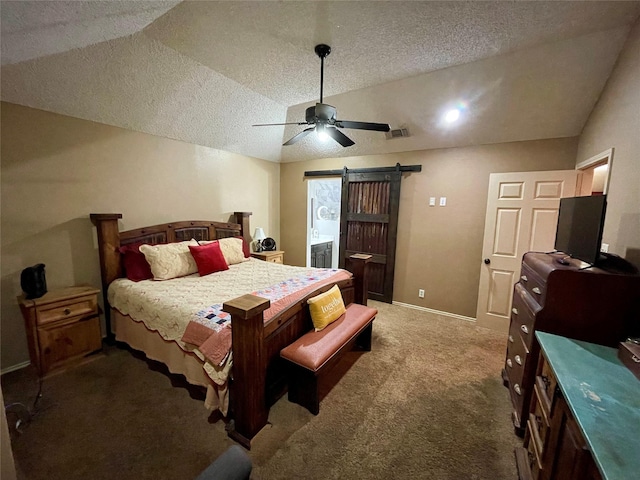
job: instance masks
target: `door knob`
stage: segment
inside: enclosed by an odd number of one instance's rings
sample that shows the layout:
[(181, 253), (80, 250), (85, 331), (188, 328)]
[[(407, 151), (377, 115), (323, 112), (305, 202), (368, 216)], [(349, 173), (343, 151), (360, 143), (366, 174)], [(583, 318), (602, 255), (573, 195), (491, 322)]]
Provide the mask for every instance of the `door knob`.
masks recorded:
[(489, 265), (491, 262), (492, 261), (488, 258), (485, 258), (484, 260), (484, 264), (485, 264)]

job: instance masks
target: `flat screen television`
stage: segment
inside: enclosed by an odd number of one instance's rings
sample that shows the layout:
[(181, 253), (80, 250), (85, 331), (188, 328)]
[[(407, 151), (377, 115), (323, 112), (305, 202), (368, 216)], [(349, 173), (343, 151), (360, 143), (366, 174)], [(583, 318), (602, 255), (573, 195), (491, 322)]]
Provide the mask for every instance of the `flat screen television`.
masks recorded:
[(556, 251), (562, 252), (569, 256), (593, 265), (599, 261), (606, 207), (606, 195), (599, 196), (590, 196), (561, 198), (560, 203), (557, 227), (554, 247)]

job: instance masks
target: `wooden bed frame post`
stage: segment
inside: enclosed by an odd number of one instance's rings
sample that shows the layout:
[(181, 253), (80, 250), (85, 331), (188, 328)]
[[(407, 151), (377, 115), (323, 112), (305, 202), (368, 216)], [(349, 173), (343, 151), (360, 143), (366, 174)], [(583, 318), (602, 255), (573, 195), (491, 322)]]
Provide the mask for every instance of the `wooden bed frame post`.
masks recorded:
[(264, 343), (264, 328), (263, 311), (270, 307), (270, 300), (248, 294), (223, 303), (223, 310), (231, 314), (232, 322), (233, 380), (230, 389), (230, 404), (234, 407), (232, 423), (228, 428), (228, 435), (249, 450), (252, 438), (266, 425), (268, 418), (268, 407), (265, 395), (266, 385), (266, 363)]
[(107, 342), (113, 343), (114, 336), (111, 330), (110, 307), (109, 307), (107, 290), (110, 283), (114, 280), (122, 275), (119, 259), (120, 253), (119, 254), (120, 240), (119, 235), (118, 220), (122, 218), (122, 214), (90, 214), (90, 219), (97, 229), (98, 245), (101, 274), (105, 322), (107, 338)]
[(372, 260), (372, 255), (366, 254), (354, 254), (349, 257), (348, 268), (353, 274), (354, 282), (354, 303), (355, 303), (367, 306), (368, 295), (367, 264)]
[(250, 223), (250, 217), (252, 214), (252, 212), (234, 212), (235, 218), (235, 223), (240, 224), (242, 229), (242, 236), (250, 246), (251, 242), (252, 236), (251, 238)]

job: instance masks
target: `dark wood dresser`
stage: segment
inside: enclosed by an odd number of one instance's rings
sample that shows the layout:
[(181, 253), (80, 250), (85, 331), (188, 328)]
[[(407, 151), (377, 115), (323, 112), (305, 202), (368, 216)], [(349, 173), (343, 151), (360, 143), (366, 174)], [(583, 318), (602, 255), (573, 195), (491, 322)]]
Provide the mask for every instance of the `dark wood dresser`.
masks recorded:
[(520, 279), (514, 288), (513, 301), (505, 364), (502, 374), (504, 383), (509, 389), (513, 406), (512, 418), (516, 433), (522, 436), (526, 426), (535, 379), (535, 371), (540, 349), (534, 331), (541, 331), (611, 347), (617, 347), (618, 343), (629, 335), (640, 335), (640, 275), (625, 272), (634, 268), (617, 258), (617, 267), (594, 268), (578, 260), (569, 259), (567, 264), (560, 263), (567, 255), (530, 252), (523, 256)]
[(640, 471), (640, 438), (633, 428), (640, 424), (640, 383), (618, 357), (616, 349), (537, 331), (536, 339), (541, 348), (532, 405), (523, 446), (515, 449), (519, 480), (636, 480)]

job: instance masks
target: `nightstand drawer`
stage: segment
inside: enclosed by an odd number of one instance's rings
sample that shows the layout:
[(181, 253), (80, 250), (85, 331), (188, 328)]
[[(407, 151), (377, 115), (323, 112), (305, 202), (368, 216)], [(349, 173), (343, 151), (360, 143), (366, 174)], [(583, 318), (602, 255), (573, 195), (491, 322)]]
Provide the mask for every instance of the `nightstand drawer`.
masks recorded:
[(255, 252), (251, 254), (251, 256), (260, 260), (272, 263), (276, 263), (283, 264), (284, 262), (284, 251), (273, 250), (275, 251), (269, 251)]
[(88, 354), (101, 349), (102, 345), (99, 317), (97, 315), (88, 319), (57, 327), (38, 328), (39, 346), (43, 372), (45, 372), (73, 361)]
[(95, 295), (77, 298), (72, 302), (60, 302), (36, 308), (36, 312), (37, 324), (41, 326), (47, 324), (63, 320), (79, 318), (94, 315), (98, 313), (97, 300)]

